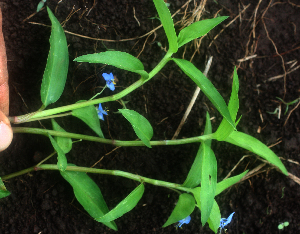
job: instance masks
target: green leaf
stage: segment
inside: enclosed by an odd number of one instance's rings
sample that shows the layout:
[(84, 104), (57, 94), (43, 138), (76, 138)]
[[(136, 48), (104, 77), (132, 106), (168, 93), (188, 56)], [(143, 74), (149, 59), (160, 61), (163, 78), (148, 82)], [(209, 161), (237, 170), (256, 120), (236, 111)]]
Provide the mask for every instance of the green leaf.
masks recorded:
[[(92, 106), (89, 106), (73, 110), (72, 111), (72, 115), (80, 119), (88, 125), (100, 138), (104, 138), (104, 136), (100, 127), (100, 121), (95, 106), (91, 105)], [(83, 102), (86, 100), (81, 100), (75, 103)]]
[(288, 175), (288, 173), (285, 167), (281, 161), (273, 151), (271, 150), (264, 144), (257, 139), (251, 136), (241, 132), (235, 131), (233, 131), (225, 140), (225, 141), (243, 148), (248, 150), (256, 154), (270, 162), (272, 164), (276, 166), (281, 170), (283, 174)]
[(38, 5), (37, 8), (36, 12), (38, 12), (43, 8), (44, 4), (46, 1), (47, 0), (41, 0)]
[(57, 153), (58, 157), (57, 158), (58, 160), (57, 165), (60, 171), (65, 171), (65, 170), (67, 166), (67, 160), (63, 150), (60, 147), (50, 134), (48, 132), (48, 136), (52, 144), (52, 145)]
[[(71, 138), (59, 137), (54, 137), (55, 140), (64, 153), (65, 154), (69, 152), (72, 148), (72, 142)], [(62, 127), (60, 127), (58, 123), (53, 119), (51, 119), (52, 126), (55, 131), (66, 132)]]
[(214, 139), (217, 139), (218, 141), (222, 141), (228, 137), (234, 130), (234, 128), (229, 123), (226, 119), (223, 118), (217, 130), (213, 135), (214, 135)]
[[(231, 119), (236, 122), (236, 118), (239, 107), (239, 97), (238, 99), (239, 84), (237, 72), (235, 66), (234, 71), (233, 80), (231, 96), (229, 102), (228, 107), (229, 113), (230, 111)], [(227, 120), (223, 118), (223, 119), (220, 125), (214, 135), (217, 140), (221, 141), (227, 138), (234, 130), (234, 129)]]
[(151, 148), (150, 141), (153, 135), (153, 130), (151, 125), (146, 118), (141, 115), (135, 111), (127, 109), (119, 109), (119, 110), (124, 117), (130, 122), (136, 134), (142, 141), (147, 147)]
[(239, 107), (239, 100), (238, 96), (239, 86), (239, 82), (236, 67), (234, 69), (233, 79), (232, 88), (231, 96), (229, 102), (228, 107), (231, 117), (233, 121), (236, 121), (236, 118)]
[[(200, 147), (194, 161), (192, 166), (184, 183), (183, 182), (183, 186), (190, 188), (192, 188), (197, 186), (201, 183), (201, 179), (203, 162), (203, 153), (204, 155), (203, 147), (204, 147), (202, 143), (201, 143)], [(210, 134), (212, 133), (212, 129), (210, 119), (209, 113), (207, 111), (206, 118), (206, 123), (204, 133), (204, 135)], [(210, 146), (211, 144), (211, 140), (207, 140), (206, 143), (207, 144)]]
[(179, 196), (179, 199), (173, 211), (170, 216), (166, 222), (163, 226), (164, 227), (166, 227), (183, 219), (184, 219), (190, 215), (193, 211), (195, 207), (195, 200), (193, 196), (190, 194), (184, 193)]
[(201, 218), (202, 226), (204, 226), (208, 219), (210, 215), (214, 200), (216, 190), (217, 180), (217, 162), (214, 153), (206, 142), (202, 142), (203, 148), (202, 167), (201, 184), (201, 188), (200, 195), (201, 205), (200, 210), (201, 208)]
[(0, 176), (0, 199), (8, 196), (11, 194), (6, 188)]
[(216, 234), (220, 225), (221, 215), (219, 207), (216, 201), (214, 200), (212, 209), (211, 210), (210, 216), (207, 222), (208, 222), (210, 229), (214, 231)]
[(129, 71), (140, 74), (143, 77), (148, 79), (149, 75), (144, 69), (144, 67), (141, 61), (133, 56), (125, 52), (117, 51), (106, 51), (106, 52), (90, 54), (84, 55), (76, 58), (74, 61), (80, 62), (99, 63), (111, 65), (121, 69)]
[(65, 36), (64, 31), (59, 22), (55, 17), (49, 8), (47, 7), (48, 14), (52, 24), (51, 30), (50, 43), (50, 50), (48, 55), (47, 64), (44, 73), (41, 88), (41, 99), (45, 107), (52, 103), (56, 102), (60, 97), (64, 89), (68, 71), (69, 62), (67, 42)]
[[(214, 199), (213, 204), (209, 218), (207, 221), (209, 225), (210, 228), (216, 233), (219, 227), (221, 216), (220, 211), (218, 205)], [(218, 183), (217, 184), (216, 189), (215, 196), (219, 194), (226, 189), (239, 181), (245, 176), (248, 171), (248, 170), (239, 175), (229, 178)], [(192, 192), (197, 202), (197, 206), (201, 209), (199, 210), (202, 211), (201, 208), (201, 203), (203, 203), (200, 196), (202, 188), (198, 187), (192, 190)], [(201, 211), (201, 216), (202, 216), (202, 212)]]
[(229, 17), (225, 16), (222, 16), (224, 17), (218, 17), (216, 18), (199, 21), (196, 22), (181, 30), (178, 36), (178, 47), (180, 47), (189, 42), (206, 34), (216, 26)]
[(231, 118), (230, 113), (224, 100), (212, 83), (205, 77), (203, 73), (199, 70), (190, 62), (186, 60), (173, 58), (172, 60), (182, 69), (184, 73), (188, 76), (200, 87), (203, 92), (213, 104), (215, 107), (221, 114), (230, 124), (235, 130), (235, 125)]
[(126, 213), (132, 210), (137, 204), (141, 198), (144, 192), (144, 186), (145, 185), (141, 184), (136, 188), (124, 199), (113, 209), (100, 218), (96, 218), (96, 221), (103, 222), (109, 222), (114, 220), (122, 216)]
[(236, 176), (228, 178), (218, 183), (217, 182), (216, 191), (215, 197), (216, 196), (222, 192), (226, 189), (228, 188), (239, 181), (247, 174), (248, 170), (246, 170), (246, 171)]
[(176, 53), (178, 49), (177, 38), (177, 37), (174, 26), (173, 20), (171, 16), (171, 14), (168, 8), (163, 0), (153, 0), (154, 3), (160, 19), (169, 42), (169, 51)]
[[(82, 172), (64, 171), (65, 172), (60, 172), (64, 179), (68, 181), (73, 188), (75, 196), (78, 201), (89, 214), (96, 220), (107, 213), (109, 211), (105, 201), (99, 188), (96, 184), (86, 173)], [(116, 231), (117, 231), (117, 227), (114, 221), (109, 222), (102, 222), (103, 224)]]
[[(207, 221), (211, 230), (213, 230), (216, 234), (218, 230), (220, 224), (221, 216), (218, 204), (217, 203), (214, 199), (213, 201), (213, 205), (211, 210), (210, 215)], [(201, 212), (201, 218), (202, 216), (201, 203), (203, 202), (200, 198), (201, 188), (199, 187), (195, 188), (194, 188), (192, 192), (194, 196), (198, 206)], [(203, 223), (202, 225), (204, 225)]]

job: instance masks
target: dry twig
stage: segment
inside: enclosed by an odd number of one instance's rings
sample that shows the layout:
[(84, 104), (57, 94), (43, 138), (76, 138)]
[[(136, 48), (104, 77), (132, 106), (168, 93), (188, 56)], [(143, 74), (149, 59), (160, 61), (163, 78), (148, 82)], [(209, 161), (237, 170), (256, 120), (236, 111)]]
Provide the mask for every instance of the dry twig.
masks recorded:
[(285, 64), (283, 57), (278, 53), (278, 51), (276, 45), (272, 39), (270, 38), (266, 25), (264, 21), (264, 19), (262, 19), (263, 24), (267, 35), (267, 38), (271, 41), (273, 45), (277, 55), (280, 56), (282, 62), (282, 66), (284, 73), (284, 97), (286, 93), (286, 73), (287, 75), (286, 71), (284, 63)]
[(288, 177), (294, 181), (295, 182), (299, 184), (300, 186), (300, 179), (296, 176), (290, 173), (288, 173)]
[[(146, 37), (147, 36), (150, 34), (151, 34), (163, 26), (161, 25), (159, 25), (159, 26), (147, 33), (143, 35), (138, 37), (125, 39), (117, 40), (113, 40), (97, 38), (90, 37), (78, 34), (65, 30), (64, 31), (65, 33), (76, 36), (92, 40), (100, 41), (113, 42), (120, 42), (129, 41)], [(183, 8), (192, 0), (188, 0), (183, 6), (172, 15), (172, 18), (180, 12), (182, 8)], [(34, 22), (28, 22), (28, 23), (36, 25), (39, 25), (47, 27), (51, 27), (51, 26), (40, 23)]]
[(280, 75), (274, 76), (270, 78), (267, 79), (267, 81), (274, 81), (285, 76), (286, 75), (291, 73), (295, 71), (300, 68), (300, 65), (298, 65), (298, 66), (291, 70), (286, 72), (286, 73)]
[[(172, 140), (176, 139), (181, 130), (181, 129), (187, 118), (198, 96), (200, 92), (200, 87), (199, 89), (198, 85), (195, 91), (191, 101), (188, 107), (187, 108), (185, 113), (174, 135), (172, 138)], [(204, 72), (203, 74), (206, 76), (210, 68), (212, 62), (212, 58), (214, 58), (211, 56), (208, 61)]]
[(135, 14), (135, 8), (133, 6), (133, 10), (134, 18), (137, 22), (140, 27), (140, 23)]
[(104, 157), (112, 153), (116, 150), (122, 147), (123, 146), (119, 146), (115, 148), (114, 149), (107, 153), (103, 156), (96, 162), (90, 167), (92, 168), (96, 166), (96, 165), (102, 161)]
[(223, 28), (213, 39), (209, 45), (208, 48), (211, 47), (212, 43), (216, 40), (225, 29), (232, 24), (235, 20), (239, 18), (240, 16), (251, 4), (249, 4), (238, 14), (240, 15), (238, 15)]
[(299, 107), (300, 104), (300, 100), (297, 105), (290, 111), (286, 120), (283, 126), (285, 126), (287, 122), (290, 117), (291, 113)]

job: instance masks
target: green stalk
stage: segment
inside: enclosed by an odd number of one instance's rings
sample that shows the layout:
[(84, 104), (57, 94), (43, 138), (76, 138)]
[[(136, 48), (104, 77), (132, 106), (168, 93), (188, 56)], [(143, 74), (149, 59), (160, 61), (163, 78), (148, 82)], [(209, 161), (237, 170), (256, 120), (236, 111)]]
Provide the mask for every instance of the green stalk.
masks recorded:
[[(19, 127), (14, 127), (12, 128), (14, 133), (24, 133), (37, 134), (47, 136), (48, 133), (53, 136), (70, 138), (75, 139), (79, 139), (97, 142), (114, 145), (117, 146), (145, 146), (145, 144), (141, 141), (127, 141), (113, 140), (107, 139), (91, 136), (85, 135), (66, 132), (55, 131), (51, 130), (35, 128)], [(199, 142), (211, 139), (213, 139), (213, 134), (207, 134), (209, 135), (205, 135), (194, 137), (184, 139), (174, 140), (153, 141), (149, 141), (151, 146), (162, 145), (178, 145)]]
[[(193, 190), (192, 189), (181, 186), (183, 185), (163, 181), (159, 180), (149, 179), (151, 178), (144, 177), (126, 172), (117, 170), (112, 170), (100, 169), (84, 167), (72, 166), (67, 166), (66, 171), (73, 171), (89, 173), (93, 173), (111, 175), (118, 176), (134, 180), (143, 183), (141, 182), (152, 184), (158, 186), (174, 189), (183, 191), (187, 192), (191, 192)], [(59, 170), (56, 164), (44, 164), (37, 167), (36, 166), (28, 168), (24, 170), (8, 175), (2, 177), (1, 176), (2, 180), (6, 180), (24, 174), (34, 171), (43, 170)]]
[(11, 123), (23, 123), (33, 119), (34, 120), (39, 119), (43, 117), (52, 115), (81, 108), (101, 103), (118, 100), (142, 85), (145, 83), (145, 79), (141, 78), (130, 86), (117, 94), (110, 96), (102, 98), (87, 101), (61, 107), (55, 108), (34, 113), (34, 115), (32, 115), (32, 113), (20, 116), (18, 116), (13, 119), (9, 119), (14, 121)]
[(102, 93), (105, 89), (107, 87), (107, 83), (102, 90), (102, 91), (98, 93), (88, 100), (92, 100), (98, 96), (102, 94)]
[[(55, 118), (67, 116), (72, 115), (72, 112), (66, 112), (66, 113), (54, 115), (44, 117), (38, 118), (33, 118), (35, 119), (30, 118), (25, 121), (26, 122), (30, 122), (42, 120)], [(16, 123), (21, 123), (22, 122), (18, 122)], [(13, 122), (15, 123), (17, 122)]]
[(29, 173), (33, 171), (35, 171), (35, 166), (29, 168), (13, 173), (8, 175), (2, 176), (1, 177), (2, 180), (7, 180), (21, 175)]
[(128, 87), (124, 90), (114, 95), (108, 96), (109, 97), (100, 98), (83, 102), (77, 103), (70, 105), (65, 106), (37, 112), (31, 113), (24, 115), (14, 117), (10, 117), (9, 120), (13, 123), (22, 123), (37, 120), (47, 116), (54, 115), (60, 113), (69, 111), (80, 108), (86, 107), (92, 105), (113, 101), (120, 99), (130, 93), (136, 89), (141, 86), (155, 76), (165, 65), (170, 59), (173, 53), (168, 51), (167, 53), (157, 66), (149, 73), (149, 77), (146, 79), (142, 77), (137, 81)]
[(167, 53), (161, 61), (157, 65), (149, 74), (149, 79), (148, 77), (147, 81), (149, 80), (159, 72), (166, 64), (170, 59), (173, 54), (173, 52), (168, 51)]

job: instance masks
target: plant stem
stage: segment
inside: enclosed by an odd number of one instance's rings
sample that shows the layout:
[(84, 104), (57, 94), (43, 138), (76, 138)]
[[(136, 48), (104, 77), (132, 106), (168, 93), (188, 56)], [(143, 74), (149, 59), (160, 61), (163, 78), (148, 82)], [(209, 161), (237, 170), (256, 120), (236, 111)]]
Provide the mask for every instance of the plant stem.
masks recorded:
[(148, 77), (147, 81), (149, 80), (161, 70), (166, 64), (170, 59), (173, 54), (173, 52), (168, 51), (162, 60), (157, 65), (149, 74), (149, 79)]
[(19, 116), (14, 117), (10, 117), (9, 120), (13, 123), (22, 123), (37, 120), (43, 118), (43, 117), (52, 115), (64, 112), (97, 104), (102, 103), (113, 101), (120, 99), (130, 93), (136, 89), (141, 86), (155, 76), (165, 65), (170, 59), (173, 53), (168, 51), (166, 55), (164, 57), (154, 69), (149, 73), (149, 76), (146, 80), (143, 76), (137, 81), (128, 87), (124, 90), (114, 95), (78, 103), (61, 107), (51, 109), (37, 112)]
[(38, 163), (35, 167), (38, 167), (39, 166), (49, 159), (56, 154), (56, 151), (55, 151), (52, 153), (44, 159)]
[[(126, 172), (117, 170), (112, 170), (100, 169), (84, 167), (72, 166), (67, 166), (66, 171), (73, 171), (89, 173), (93, 173), (111, 175), (118, 176), (130, 179), (141, 182), (142, 183), (143, 182), (155, 185), (187, 192), (191, 192), (193, 190), (192, 189), (181, 186), (183, 185), (163, 181), (159, 180), (149, 179), (151, 178), (144, 177)], [(56, 164), (44, 164), (37, 167), (36, 166), (25, 169), (24, 170), (1, 177), (3, 181), (4, 180), (10, 179), (33, 171), (44, 170), (59, 170)]]
[[(32, 118), (27, 119), (25, 122), (31, 122), (41, 120), (56, 118), (61, 117), (72, 115), (72, 112), (66, 112), (66, 113), (54, 115), (44, 117), (31, 119)], [(17, 121), (18, 122), (14, 122), (15, 124), (19, 124), (24, 122)], [(18, 118), (17, 116), (16, 118)]]
[(30, 172), (35, 171), (35, 166), (29, 168), (13, 173), (8, 175), (2, 176), (1, 177), (2, 180), (6, 180), (22, 175)]
[[(91, 141), (103, 143), (107, 144), (111, 144), (117, 146), (145, 146), (145, 144), (141, 141), (127, 141), (113, 140), (97, 137), (85, 135), (66, 132), (55, 131), (51, 130), (35, 128), (19, 127), (14, 127), (12, 128), (14, 133), (24, 133), (37, 134), (47, 136), (48, 133), (53, 136), (71, 138), (75, 139), (79, 139)], [(149, 141), (151, 146), (162, 145), (178, 145), (190, 143), (194, 143), (203, 141), (211, 139), (213, 139), (213, 134), (207, 134), (209, 135), (205, 135), (194, 137), (184, 139), (174, 140), (153, 141)]]
[(100, 95), (101, 95), (101, 94), (105, 89), (107, 87), (107, 83), (102, 90), (102, 91), (96, 94), (91, 98), (88, 100), (92, 100), (96, 97)]
[[(30, 118), (30, 120), (34, 120), (47, 116), (53, 115), (55, 114), (73, 110), (101, 103), (118, 100), (119, 99), (131, 92), (145, 83), (145, 79), (141, 78), (130, 86), (117, 94), (110, 96), (102, 98), (86, 101), (65, 106), (51, 109), (35, 113), (34, 114), (33, 116), (27, 117), (30, 114), (27, 114), (23, 116), (21, 116), (15, 117), (13, 122), (11, 123), (20, 123), (27, 122)], [(26, 116), (25, 120), (23, 120), (25, 116)]]

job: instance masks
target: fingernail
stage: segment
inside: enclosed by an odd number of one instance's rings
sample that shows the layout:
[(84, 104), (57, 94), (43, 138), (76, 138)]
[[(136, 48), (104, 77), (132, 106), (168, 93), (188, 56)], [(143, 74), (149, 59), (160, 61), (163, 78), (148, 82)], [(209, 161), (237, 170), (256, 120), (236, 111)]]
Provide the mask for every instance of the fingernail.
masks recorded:
[(11, 127), (7, 125), (2, 121), (0, 123), (0, 151), (2, 151), (6, 149), (10, 144), (12, 140), (13, 136), (13, 133)]

